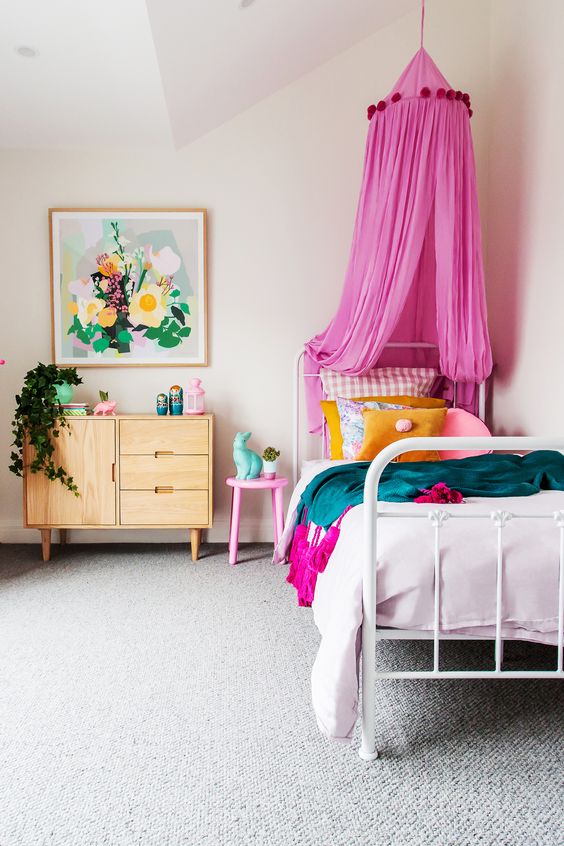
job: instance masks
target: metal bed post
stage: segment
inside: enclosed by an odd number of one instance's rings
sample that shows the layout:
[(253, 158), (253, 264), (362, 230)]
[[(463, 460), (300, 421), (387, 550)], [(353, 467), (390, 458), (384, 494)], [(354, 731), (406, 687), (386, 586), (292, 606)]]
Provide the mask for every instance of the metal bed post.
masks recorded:
[(478, 415), (481, 420), (485, 423), (486, 413), (486, 382), (483, 382), (478, 385)]
[(373, 565), (372, 550), (377, 549), (377, 497), (366, 498), (367, 488), (378, 484), (378, 479), (381, 472), (373, 462), (368, 471), (365, 484), (364, 509), (364, 551), (362, 601), (363, 616), (362, 631), (362, 736), (359, 754), (362, 759), (369, 762), (379, 757), (375, 742), (375, 693), (376, 671), (376, 618), (377, 596), (377, 566)]
[(294, 359), (293, 378), (293, 447), (292, 478), (294, 488), (298, 482), (299, 464), (300, 438), (300, 363), (304, 355), (303, 347), (296, 355)]
[(557, 671), (563, 673), (564, 635), (564, 511), (557, 511), (554, 515), (555, 521), (559, 529), (560, 533), (559, 564), (559, 586), (558, 609), (558, 629), (557, 652)]

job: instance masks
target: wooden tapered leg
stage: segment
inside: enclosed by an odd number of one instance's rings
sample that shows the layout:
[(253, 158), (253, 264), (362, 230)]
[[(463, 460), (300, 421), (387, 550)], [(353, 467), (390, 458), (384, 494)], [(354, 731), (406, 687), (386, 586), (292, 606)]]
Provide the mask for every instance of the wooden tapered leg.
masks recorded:
[(65, 529), (60, 529), (59, 532), (59, 540), (60, 546), (65, 546), (67, 542), (67, 530)]
[(191, 549), (192, 561), (198, 561), (199, 550), (201, 539), (201, 529), (191, 529), (190, 532)]
[(50, 561), (51, 547), (51, 529), (40, 529), (41, 535), (42, 557), (44, 562)]

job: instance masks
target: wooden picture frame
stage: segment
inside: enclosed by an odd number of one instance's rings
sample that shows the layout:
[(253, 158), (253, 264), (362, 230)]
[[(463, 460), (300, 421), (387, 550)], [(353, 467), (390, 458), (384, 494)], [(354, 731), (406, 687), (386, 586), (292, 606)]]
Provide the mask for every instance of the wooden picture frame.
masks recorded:
[(199, 208), (50, 208), (49, 213), (51, 300), (52, 356), (57, 366), (92, 367), (141, 366), (207, 366), (207, 210)]

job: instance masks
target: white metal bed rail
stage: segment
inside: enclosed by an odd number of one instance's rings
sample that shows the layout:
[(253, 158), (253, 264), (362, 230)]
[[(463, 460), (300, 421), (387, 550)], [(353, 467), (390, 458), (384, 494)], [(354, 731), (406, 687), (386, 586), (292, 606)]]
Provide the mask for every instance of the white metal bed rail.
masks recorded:
[[(301, 382), (300, 375), (303, 379), (320, 378), (320, 373), (309, 373), (301, 372), (305, 350), (301, 348), (297, 353), (294, 360), (293, 377), (293, 452), (292, 479), (294, 487), (298, 482), (300, 466), (300, 435), (302, 422), (301, 405)], [(385, 345), (384, 349), (438, 350), (437, 345), (426, 342), (391, 342)], [(486, 390), (486, 382), (478, 384), (478, 406), (480, 419), (485, 420)], [(325, 459), (326, 431), (325, 417), (323, 418), (321, 437), (321, 457)], [(457, 382), (453, 382), (453, 406), (456, 407)]]
[[(564, 598), (564, 510), (546, 514), (514, 514), (500, 509), (474, 514), (455, 513), (436, 506), (421, 506), (421, 513), (378, 511), (378, 488), (382, 473), (387, 464), (402, 453), (420, 450), (506, 450), (521, 452), (546, 449), (564, 451), (564, 437), (484, 437), (462, 438), (434, 437), (406, 439), (394, 442), (379, 453), (368, 469), (364, 489), (364, 535), (362, 657), (362, 737), (359, 755), (364, 760), (372, 762), (378, 755), (375, 743), (375, 683), (377, 678), (446, 678), (450, 679), (475, 678), (563, 678)], [(559, 532), (558, 628), (557, 643), (557, 661), (555, 670), (502, 671), (503, 652), (502, 627), (504, 561), (503, 531), (510, 520), (523, 518), (553, 520)], [(495, 669), (475, 671), (441, 671), (440, 666), (440, 640), (492, 639), (449, 635), (440, 631), (441, 575), (441, 529), (449, 519), (486, 519), (492, 521), (496, 530), (496, 613), (495, 636)], [(432, 633), (412, 632), (377, 628), (377, 584), (376, 569), (379, 519), (419, 517), (430, 520), (434, 528), (434, 616)], [(425, 671), (404, 671), (382, 672), (376, 670), (376, 642), (383, 639), (422, 639), (433, 638), (433, 669)]]

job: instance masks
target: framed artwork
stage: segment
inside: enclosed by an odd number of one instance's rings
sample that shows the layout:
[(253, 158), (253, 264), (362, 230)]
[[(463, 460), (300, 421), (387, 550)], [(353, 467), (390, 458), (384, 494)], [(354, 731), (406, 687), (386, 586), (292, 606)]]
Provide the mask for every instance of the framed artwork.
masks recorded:
[(200, 209), (50, 209), (53, 361), (59, 366), (204, 366), (207, 361), (206, 210)]

